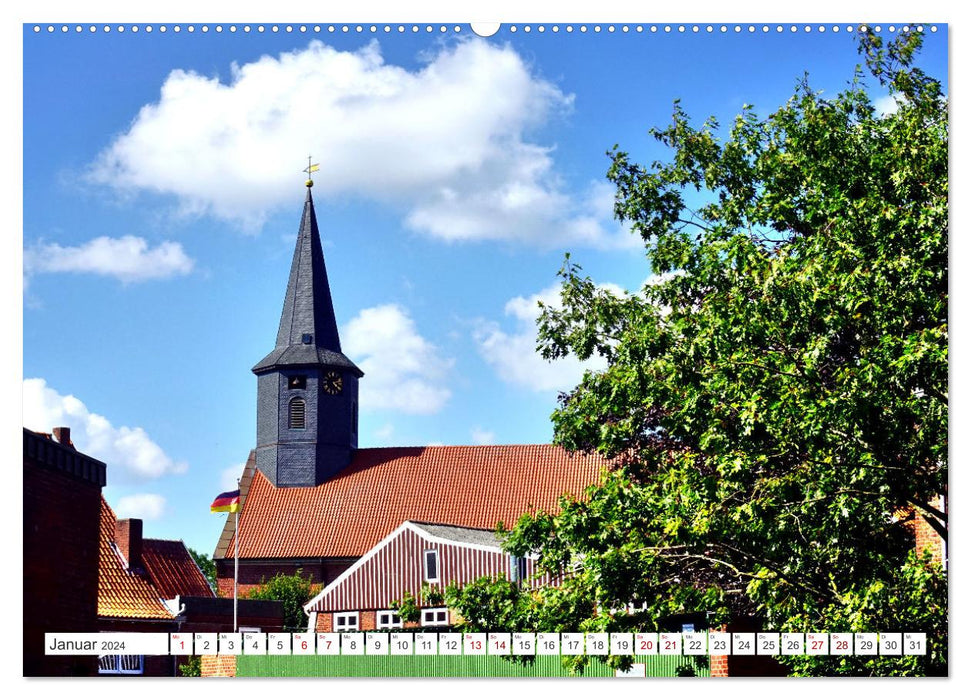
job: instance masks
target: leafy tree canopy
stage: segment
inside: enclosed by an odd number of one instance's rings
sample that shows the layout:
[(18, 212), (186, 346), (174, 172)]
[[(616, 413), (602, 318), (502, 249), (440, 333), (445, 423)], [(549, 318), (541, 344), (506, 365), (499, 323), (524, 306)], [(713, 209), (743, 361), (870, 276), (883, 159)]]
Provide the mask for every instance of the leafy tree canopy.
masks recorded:
[(314, 596), (316, 586), (309, 580), (304, 578), (299, 570), (296, 574), (291, 575), (277, 574), (267, 582), (252, 590), (244, 596), (250, 599), (282, 601), (284, 609), (284, 630), (292, 632), (306, 631), (308, 627), (308, 617), (302, 607)]
[[(640, 166), (615, 146), (608, 175), (617, 188), (615, 213), (643, 238), (653, 278), (640, 292), (622, 298), (598, 288), (569, 258), (561, 271), (563, 309), (544, 307), (539, 324), (539, 349), (546, 358), (602, 355), (609, 368), (587, 374), (554, 412), (555, 440), (567, 449), (608, 454), (617, 465), (581, 502), (563, 500), (560, 514), (525, 516), (508, 535), (506, 545), (515, 555), (538, 551), (542, 569), (561, 576), (560, 585), (524, 596), (501, 585), (474, 585), (454, 602), (472, 626), (485, 610), (481, 626), (547, 630), (646, 630), (675, 614), (705, 611), (713, 625), (748, 615), (777, 631), (922, 631), (928, 633), (928, 656), (786, 658), (794, 674), (946, 674), (947, 584), (942, 566), (916, 553), (912, 525), (923, 518), (946, 539), (948, 375), (947, 342), (948, 121), (940, 84), (912, 65), (922, 37), (913, 30), (886, 44), (873, 34), (862, 35), (859, 45), (869, 73), (897, 99), (896, 112), (879, 115), (865, 91), (862, 69), (843, 93), (826, 99), (803, 79), (790, 101), (763, 120), (747, 106), (723, 138), (713, 118), (696, 127), (676, 102), (670, 126), (651, 133), (673, 152), (669, 161)], [(705, 204), (691, 211), (685, 201), (700, 196)], [(643, 603), (643, 611), (627, 612), (629, 603)]]

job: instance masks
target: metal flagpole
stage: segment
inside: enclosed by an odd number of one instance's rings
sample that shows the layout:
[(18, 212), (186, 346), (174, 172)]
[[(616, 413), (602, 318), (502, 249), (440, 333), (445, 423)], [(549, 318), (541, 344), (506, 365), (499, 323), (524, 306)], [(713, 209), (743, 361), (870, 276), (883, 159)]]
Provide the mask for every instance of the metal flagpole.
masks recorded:
[[(239, 505), (237, 502), (237, 507), (235, 513), (235, 533), (234, 542), (235, 546), (234, 559), (234, 597), (233, 601), (234, 619), (234, 633), (238, 631), (238, 596), (239, 552), (239, 540), (240, 536), (239, 521)], [(239, 480), (237, 480), (237, 485), (239, 489)]]

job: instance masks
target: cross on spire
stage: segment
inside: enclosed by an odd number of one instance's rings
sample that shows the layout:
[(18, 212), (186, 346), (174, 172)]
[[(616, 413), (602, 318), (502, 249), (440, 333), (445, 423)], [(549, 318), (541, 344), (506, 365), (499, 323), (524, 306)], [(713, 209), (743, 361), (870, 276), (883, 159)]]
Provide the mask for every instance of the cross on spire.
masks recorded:
[(312, 163), (312, 157), (308, 154), (308, 164), (307, 168), (302, 171), (308, 173), (308, 178), (306, 182), (307, 187), (313, 187), (312, 173), (319, 170), (319, 163)]

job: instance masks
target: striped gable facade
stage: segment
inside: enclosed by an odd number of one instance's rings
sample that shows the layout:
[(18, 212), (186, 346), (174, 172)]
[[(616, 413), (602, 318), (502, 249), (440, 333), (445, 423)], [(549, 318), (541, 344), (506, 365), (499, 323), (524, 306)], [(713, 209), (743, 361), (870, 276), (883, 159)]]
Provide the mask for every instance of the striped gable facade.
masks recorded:
[(421, 596), (422, 585), (427, 583), (441, 589), (450, 584), (464, 585), (483, 576), (500, 577), (512, 580), (528, 580), (535, 574), (535, 560), (531, 558), (516, 558), (503, 551), (498, 537), (490, 530), (406, 521), (393, 531), (326, 587), (304, 607), (310, 617), (310, 630), (334, 631), (334, 615), (356, 614), (361, 630), (380, 628), (381, 623), (376, 614), (393, 610), (395, 601), (401, 601), (407, 592), (414, 596), (419, 607), (427, 608), (433, 605)]

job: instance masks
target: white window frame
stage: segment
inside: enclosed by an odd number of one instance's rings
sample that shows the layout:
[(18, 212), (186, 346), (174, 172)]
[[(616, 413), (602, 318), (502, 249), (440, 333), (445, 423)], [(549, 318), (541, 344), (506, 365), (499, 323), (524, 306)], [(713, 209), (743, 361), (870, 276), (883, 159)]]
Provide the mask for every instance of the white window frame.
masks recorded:
[[(424, 581), (431, 583), (435, 583), (440, 582), (441, 576), (441, 563), (438, 550), (434, 549), (425, 549), (423, 552), (423, 571)], [(435, 569), (435, 577), (429, 577), (428, 564), (429, 560), (428, 558), (429, 554), (434, 555)]]
[[(332, 632), (359, 631), (360, 625), (360, 614), (356, 611), (345, 611), (343, 612), (337, 612), (333, 613), (333, 619)], [(353, 622), (347, 620), (342, 624), (338, 624), (339, 617), (352, 618)]]
[[(376, 629), (399, 629), (403, 627), (403, 623), (397, 610), (377, 610), (375, 620)], [(386, 624), (382, 624), (381, 619), (382, 615), (388, 616), (390, 621)], [(394, 621), (396, 617), (398, 621)]]
[[(429, 627), (440, 626), (442, 627), (449, 626), (449, 617), (448, 608), (424, 608), (421, 610), (422, 616), (422, 627)], [(439, 621), (436, 619), (439, 613), (444, 613), (445, 617), (445, 621)]]
[[(98, 665), (98, 675), (144, 675), (144, 655), (124, 655), (110, 654), (99, 656)], [(109, 668), (105, 668), (103, 664), (106, 659), (114, 659), (113, 663), (111, 663)], [(127, 659), (128, 663), (124, 663), (123, 659)]]

